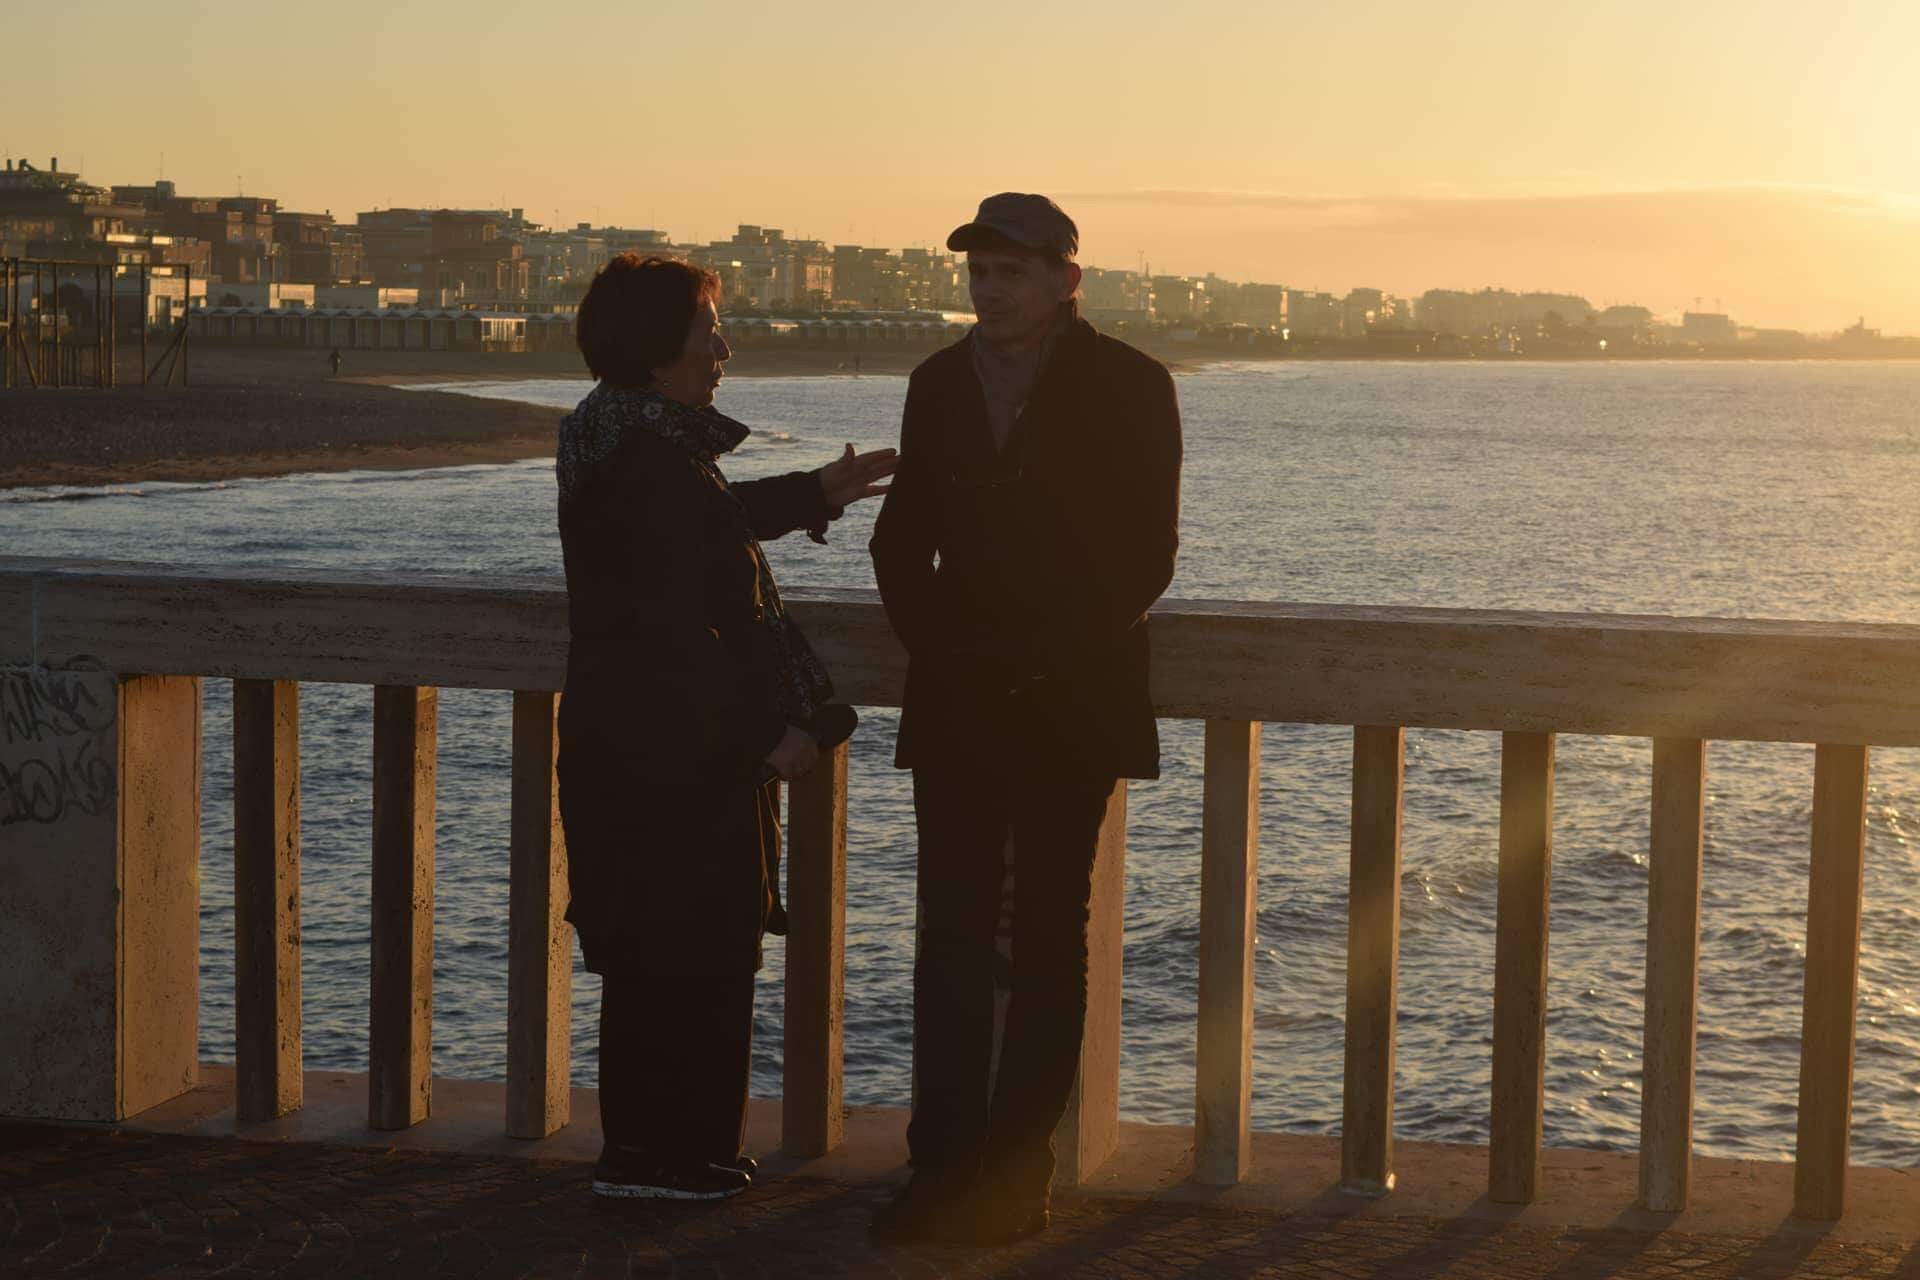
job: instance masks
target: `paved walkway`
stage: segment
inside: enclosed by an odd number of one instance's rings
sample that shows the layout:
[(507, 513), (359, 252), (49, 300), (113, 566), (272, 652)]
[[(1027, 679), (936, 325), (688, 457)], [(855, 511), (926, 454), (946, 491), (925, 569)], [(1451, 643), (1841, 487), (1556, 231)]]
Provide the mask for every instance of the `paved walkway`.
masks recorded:
[(1844, 1244), (1798, 1227), (1761, 1240), (1639, 1231), (1556, 1229), (1496, 1222), (1288, 1215), (1157, 1202), (1075, 1198), (1063, 1204), (1050, 1233), (1016, 1247), (992, 1251), (876, 1248), (864, 1236), (866, 1217), (887, 1189), (798, 1177), (771, 1180), (738, 1199), (716, 1207), (602, 1202), (589, 1196), (582, 1164), (483, 1156), (30, 1127), (0, 1127), (0, 1274), (81, 1276), (726, 1277), (923, 1276), (1393, 1278), (1753, 1277), (1908, 1277), (1920, 1280), (1920, 1247)]

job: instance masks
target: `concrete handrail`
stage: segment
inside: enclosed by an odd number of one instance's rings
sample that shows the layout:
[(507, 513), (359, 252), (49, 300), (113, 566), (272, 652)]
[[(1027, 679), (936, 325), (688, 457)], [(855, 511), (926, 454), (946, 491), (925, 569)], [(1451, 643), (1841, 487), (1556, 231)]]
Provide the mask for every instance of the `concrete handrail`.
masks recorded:
[[(1900, 746), (1920, 746), (1920, 626), (1167, 599), (1154, 610), (1154, 702), (1165, 717)], [(557, 690), (563, 681), (567, 634), (564, 583), (552, 577), (240, 569), (188, 570), (148, 564), (0, 557), (0, 665), (92, 664), (117, 672), (445, 687)], [(789, 601), (849, 702), (898, 706), (904, 662), (874, 591), (813, 589), (789, 592)]]
[[(1641, 1197), (1653, 1209), (1683, 1208), (1689, 1180), (1706, 742), (1714, 738), (1816, 743), (1796, 1191), (1798, 1212), (1826, 1220), (1840, 1215), (1847, 1170), (1868, 745), (1920, 746), (1920, 626), (1200, 601), (1164, 601), (1153, 617), (1155, 707), (1166, 717), (1206, 718), (1195, 1178), (1232, 1184), (1248, 1169), (1260, 722), (1354, 725), (1343, 1184), (1378, 1195), (1394, 1186), (1392, 1126), (1405, 729), (1426, 726), (1503, 733), (1489, 1195), (1526, 1203), (1535, 1194), (1541, 1137), (1555, 735), (1563, 733), (1653, 737)], [(180, 677), (234, 678), (237, 1077), (241, 1118), (268, 1118), (299, 1106), (297, 684), (326, 680), (376, 685), (370, 1114), (379, 1128), (416, 1124), (430, 1107), (432, 824), (438, 686), (514, 690), (508, 1132), (537, 1138), (567, 1123), (569, 936), (563, 917), (565, 858), (555, 797), (555, 716), (567, 645), (566, 596), (560, 580), (421, 574), (179, 569), (132, 563), (0, 558), (0, 672), (97, 672), (118, 683), (121, 767), (129, 778), (178, 747), (142, 727), (181, 733)], [(847, 755), (844, 745), (792, 788), (785, 1143), (794, 1154), (822, 1153), (840, 1140)], [(1061, 1168), (1083, 1180), (1111, 1150), (1117, 1131), (1120, 899), (1125, 810), (1123, 790), (1103, 832), (1092, 907), (1088, 1040)], [(793, 591), (790, 602), (850, 702), (897, 706), (905, 662), (872, 591)]]

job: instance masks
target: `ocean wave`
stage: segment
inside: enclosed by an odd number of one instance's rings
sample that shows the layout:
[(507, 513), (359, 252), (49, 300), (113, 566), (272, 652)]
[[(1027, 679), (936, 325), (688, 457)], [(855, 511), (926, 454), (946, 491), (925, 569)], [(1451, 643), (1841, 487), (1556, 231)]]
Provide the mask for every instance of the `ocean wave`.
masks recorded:
[(192, 482), (163, 482), (157, 481), (96, 486), (47, 486), (29, 487), (0, 491), (0, 504), (72, 503), (122, 498), (162, 497), (221, 491), (234, 487), (240, 481)]

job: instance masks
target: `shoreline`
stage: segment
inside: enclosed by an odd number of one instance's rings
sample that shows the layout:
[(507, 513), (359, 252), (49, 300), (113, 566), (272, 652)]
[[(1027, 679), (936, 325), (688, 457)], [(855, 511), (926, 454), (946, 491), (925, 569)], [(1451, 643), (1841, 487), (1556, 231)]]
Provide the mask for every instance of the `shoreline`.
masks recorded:
[[(516, 461), (553, 454), (560, 410), (519, 402), (331, 378), (309, 352), (276, 352), (268, 359), (214, 349), (192, 354), (192, 385), (185, 387), (0, 391), (0, 489), (115, 486), (151, 482), (205, 482), (348, 470), (407, 470)], [(425, 380), (454, 381), (439, 370)]]
[[(431, 388), (462, 384), (574, 378), (591, 385), (576, 352), (505, 355), (471, 352), (349, 351), (340, 376), (332, 376), (320, 351), (280, 348), (204, 347), (189, 353), (191, 386), (0, 391), (0, 490), (109, 487), (146, 483), (197, 483), (352, 470), (410, 470), (506, 463), (553, 456), (562, 409)], [(728, 363), (732, 377), (904, 377), (930, 353), (905, 350), (861, 353), (857, 375), (846, 352), (746, 350)]]
[[(574, 351), (503, 354), (474, 352), (346, 351), (340, 382), (368, 386), (398, 386), (564, 379), (592, 380), (580, 356)], [(727, 363), (728, 378), (800, 377), (824, 378), (905, 376), (931, 352), (916, 350), (888, 350), (858, 353), (859, 368), (855, 370), (853, 354), (837, 350), (739, 349)], [(309, 376), (322, 363), (311, 351), (232, 347), (203, 349), (194, 359), (210, 358), (222, 374), (239, 369), (272, 370), (280, 378)]]
[[(431, 387), (475, 383), (575, 378), (590, 385), (576, 352), (504, 355), (471, 352), (355, 351), (338, 378), (331, 377), (321, 354), (308, 349), (211, 347), (191, 352), (191, 387), (0, 391), (0, 489), (115, 486), (152, 482), (206, 482), (349, 470), (413, 470), (507, 463), (552, 456), (561, 409)], [(732, 377), (903, 377), (929, 353), (917, 351), (862, 353), (857, 376), (843, 352), (746, 350), (728, 364)], [(1179, 375), (1224, 366), (1319, 363), (1321, 356), (1273, 358), (1254, 354), (1148, 351)], [(1682, 357), (1674, 362), (1706, 362), (1700, 357)]]
[(153, 483), (219, 484), (229, 481), (351, 471), (409, 471), (507, 463), (554, 456), (553, 442), (512, 439), (432, 446), (386, 445), (272, 454), (242, 454), (168, 458), (142, 464), (52, 464), (44, 467), (0, 468), (0, 493), (47, 488), (117, 488)]

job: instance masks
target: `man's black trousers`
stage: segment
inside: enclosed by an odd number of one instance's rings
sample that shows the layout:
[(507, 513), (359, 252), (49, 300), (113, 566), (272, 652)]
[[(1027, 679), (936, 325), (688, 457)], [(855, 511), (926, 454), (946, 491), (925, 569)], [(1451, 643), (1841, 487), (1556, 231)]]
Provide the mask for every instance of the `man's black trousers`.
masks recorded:
[(741, 1153), (749, 1088), (753, 1010), (753, 974), (720, 976), (605, 975), (600, 1015), (599, 1090), (603, 1136), (608, 1147), (624, 1148), (642, 1162), (674, 1167), (737, 1159)]
[[(1016, 1196), (1045, 1197), (1055, 1169), (1051, 1135), (1064, 1114), (1076, 1076), (1087, 1004), (1087, 932), (1092, 871), (1102, 821), (1117, 783), (1113, 778), (1014, 777), (969, 766), (917, 767), (914, 776), (921, 928), (915, 972), (915, 1105), (908, 1136), (915, 1171), (997, 1179)], [(1012, 994), (991, 1095), (995, 950), (1009, 838), (1013, 852)]]

